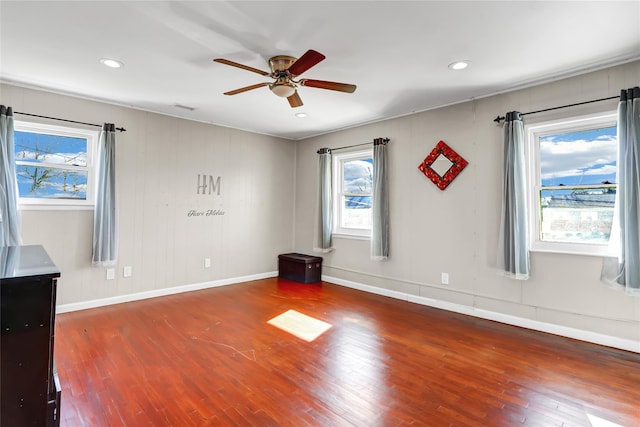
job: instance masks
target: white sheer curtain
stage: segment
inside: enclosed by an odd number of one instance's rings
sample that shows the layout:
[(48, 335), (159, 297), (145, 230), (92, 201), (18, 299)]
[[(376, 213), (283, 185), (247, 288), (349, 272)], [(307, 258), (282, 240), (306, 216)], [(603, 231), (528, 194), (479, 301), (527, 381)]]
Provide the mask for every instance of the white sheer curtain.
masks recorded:
[(503, 194), (497, 262), (500, 272), (510, 278), (521, 280), (529, 279), (530, 268), (529, 255), (529, 242), (526, 203), (526, 182), (524, 126), (519, 112), (508, 112), (506, 117), (503, 129), (504, 135), (503, 184), (502, 190)]
[(18, 206), (18, 191), (15, 160), (14, 121), (12, 108), (0, 104), (0, 247), (7, 246), (16, 246), (21, 245), (20, 226), (20, 216)]
[(640, 160), (640, 86), (626, 90), (622, 90), (618, 107), (618, 186), (616, 194), (614, 220), (610, 241), (610, 256), (605, 258), (602, 271), (602, 280), (607, 283), (623, 289), (630, 294), (640, 295)]
[(378, 261), (388, 259), (389, 251), (389, 206), (388, 183), (387, 169), (388, 165), (387, 152), (387, 144), (390, 140), (383, 138), (376, 138), (373, 142), (373, 175), (372, 198), (372, 220), (371, 243), (371, 259)]
[(115, 265), (117, 261), (117, 226), (118, 218), (116, 190), (116, 155), (115, 148), (116, 142), (114, 125), (105, 123), (100, 134), (97, 165), (98, 175), (96, 190), (96, 202), (94, 214), (93, 250), (92, 264), (96, 266), (102, 266)]
[(319, 157), (318, 202), (318, 211), (316, 231), (314, 246), (314, 251), (324, 253), (334, 250), (332, 243), (333, 212), (332, 197), (332, 156), (330, 148), (323, 148), (318, 151)]

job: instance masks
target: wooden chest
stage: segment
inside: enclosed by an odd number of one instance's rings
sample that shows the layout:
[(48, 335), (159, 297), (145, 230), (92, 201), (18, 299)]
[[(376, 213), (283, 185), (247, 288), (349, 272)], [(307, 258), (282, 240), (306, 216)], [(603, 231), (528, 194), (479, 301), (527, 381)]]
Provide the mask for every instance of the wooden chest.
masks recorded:
[(322, 258), (317, 256), (313, 256), (297, 253), (290, 253), (286, 254), (282, 254), (278, 256), (279, 260), (278, 265), (279, 277), (303, 283), (312, 283), (321, 281), (322, 265)]

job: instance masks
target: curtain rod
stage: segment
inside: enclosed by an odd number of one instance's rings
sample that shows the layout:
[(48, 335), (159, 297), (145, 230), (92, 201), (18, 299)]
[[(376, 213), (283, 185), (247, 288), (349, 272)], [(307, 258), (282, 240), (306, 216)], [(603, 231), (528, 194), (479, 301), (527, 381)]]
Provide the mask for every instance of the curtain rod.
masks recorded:
[[(14, 114), (26, 115), (27, 116), (42, 118), (73, 123), (86, 125), (89, 126), (100, 127), (102, 129), (103, 125), (96, 124), (77, 121), (52, 117), (33, 114), (14, 111)], [(121, 132), (125, 132), (126, 130), (127, 129), (121, 127), (119, 128), (114, 128), (117, 130)]]
[[(561, 106), (540, 110), (524, 113), (519, 114), (522, 116), (543, 112), (549, 111), (576, 106), (592, 103), (615, 99), (619, 99), (619, 96), (610, 97), (593, 100)], [(497, 123), (505, 119), (505, 117), (497, 116), (493, 121)]]
[[(334, 148), (329, 148), (330, 151), (333, 151), (345, 149), (357, 147), (367, 145), (373, 144), (375, 142), (373, 141), (365, 143), (364, 143), (347, 146)], [(382, 138), (386, 144), (387, 143), (391, 140), (388, 138)], [(321, 150), (318, 150), (317, 154), (321, 154)]]

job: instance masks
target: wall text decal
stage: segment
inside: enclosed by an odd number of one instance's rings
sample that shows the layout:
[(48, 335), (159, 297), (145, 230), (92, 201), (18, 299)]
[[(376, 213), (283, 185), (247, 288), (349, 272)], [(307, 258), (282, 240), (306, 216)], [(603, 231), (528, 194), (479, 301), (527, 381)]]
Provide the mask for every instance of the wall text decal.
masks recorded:
[(219, 209), (197, 210), (193, 210), (193, 209), (188, 211), (187, 215), (188, 217), (209, 216), (216, 216), (225, 215), (225, 211)]
[(219, 196), (221, 191), (221, 176), (217, 176), (214, 180), (214, 176), (210, 175), (204, 175), (197, 174), (197, 194), (208, 195), (214, 194)]
[[(222, 184), (222, 178), (223, 177), (205, 174), (197, 174), (197, 180), (196, 195), (221, 196)], [(205, 207), (199, 206), (186, 210), (186, 216), (190, 218), (205, 217), (215, 217), (224, 216), (226, 213), (222, 205), (222, 198), (212, 206)]]

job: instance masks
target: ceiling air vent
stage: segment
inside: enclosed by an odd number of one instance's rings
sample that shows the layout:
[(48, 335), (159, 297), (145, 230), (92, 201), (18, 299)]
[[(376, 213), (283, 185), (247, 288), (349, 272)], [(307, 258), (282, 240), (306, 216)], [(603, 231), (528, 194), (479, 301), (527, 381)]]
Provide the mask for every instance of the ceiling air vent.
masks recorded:
[(178, 104), (177, 104), (172, 105), (177, 108), (186, 109), (184, 110), (193, 111), (197, 108), (184, 105)]

